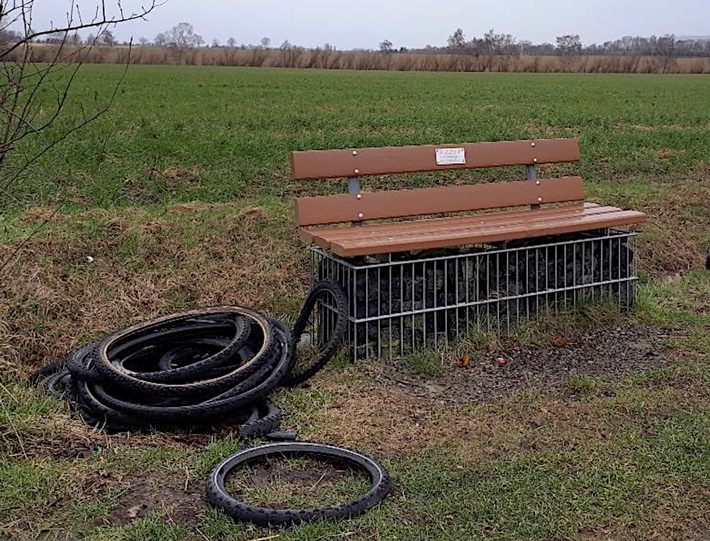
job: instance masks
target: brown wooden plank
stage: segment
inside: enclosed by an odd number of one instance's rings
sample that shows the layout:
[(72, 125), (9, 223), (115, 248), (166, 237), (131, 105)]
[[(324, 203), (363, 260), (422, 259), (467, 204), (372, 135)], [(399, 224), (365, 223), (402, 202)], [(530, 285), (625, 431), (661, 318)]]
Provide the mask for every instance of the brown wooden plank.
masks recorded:
[[(429, 228), (435, 228), (440, 226), (451, 227), (461, 224), (470, 224), (471, 220), (479, 219), (487, 221), (509, 221), (521, 216), (528, 216), (532, 209), (516, 211), (498, 212), (485, 214), (469, 215), (441, 218), (432, 218), (400, 222), (390, 222), (366, 224), (360, 227), (343, 226), (323, 228), (322, 227), (301, 229), (303, 239), (309, 241), (314, 235), (327, 240), (342, 238), (350, 238), (363, 235), (372, 235), (382, 231), (390, 231), (393, 227), (400, 231), (411, 229), (418, 229), (423, 226)], [(541, 215), (557, 215), (561, 214), (570, 215), (581, 212), (586, 209), (602, 208), (602, 206), (594, 203), (574, 203), (563, 206), (542, 208), (533, 210)], [(615, 207), (603, 207), (604, 209), (619, 210)]]
[[(443, 170), (569, 162), (578, 161), (580, 156), (578, 139), (541, 139), (537, 140), (454, 144), (329, 150), (297, 151), (291, 153), (291, 168), (294, 179), (317, 179), (389, 174), (437, 171)], [(444, 148), (464, 148), (466, 164), (437, 165), (436, 150)]]
[(388, 238), (380, 237), (376, 239), (351, 239), (331, 243), (331, 249), (335, 254), (345, 257), (349, 257), (455, 246), (506, 241), (542, 236), (562, 234), (602, 228), (623, 226), (642, 222), (646, 220), (646, 215), (640, 212), (620, 210), (616, 212), (597, 215), (539, 221), (532, 220), (528, 223), (510, 226), (498, 225), (483, 229), (476, 227), (451, 231), (432, 231), (427, 234), (405, 234)]
[[(568, 218), (618, 212), (618, 208), (598, 205), (582, 208), (576, 205), (563, 207), (515, 212), (507, 212), (478, 216), (471, 216), (440, 219), (438, 223), (430, 224), (425, 220), (388, 224), (377, 224), (386, 227), (381, 227), (376, 230), (368, 226), (357, 228), (332, 228), (324, 230), (310, 237), (310, 241), (325, 249), (330, 249), (331, 244), (352, 239), (370, 239), (376, 243), (378, 238), (397, 237), (410, 234), (428, 235), (440, 231), (450, 232), (475, 228), (481, 231), (497, 226), (511, 227), (532, 222), (567, 219)], [(309, 238), (304, 236), (305, 241)]]
[(438, 237), (445, 238), (463, 233), (478, 232), (485, 234), (491, 231), (504, 233), (508, 231), (514, 232), (543, 224), (558, 224), (575, 222), (580, 220), (615, 217), (624, 212), (620, 209), (613, 209), (612, 212), (595, 213), (586, 210), (582, 213), (571, 215), (549, 216), (540, 216), (532, 212), (526, 217), (510, 222), (506, 221), (483, 224), (473, 222), (468, 225), (462, 225), (455, 227), (442, 226), (436, 229), (428, 228), (399, 232), (393, 231), (389, 234), (381, 234), (371, 237), (363, 236), (350, 239), (342, 239), (346, 242), (352, 242), (358, 244), (369, 244), (395, 239), (403, 241)]
[(485, 229), (499, 225), (507, 226), (551, 219), (557, 220), (581, 216), (588, 216), (613, 212), (618, 212), (620, 208), (590, 204), (584, 206), (580, 205), (571, 205), (560, 207), (470, 216), (466, 216), (429, 220), (420, 220), (405, 222), (367, 225), (355, 228), (351, 227), (343, 227), (311, 230), (309, 234), (301, 237), (308, 242), (312, 241), (322, 248), (328, 249), (332, 242), (346, 241), (352, 239), (370, 239), (376, 242), (376, 238), (417, 234), (428, 234), (435, 231), (443, 231), (450, 232), (456, 230), (476, 228)]
[(553, 179), (543, 179), (536, 182), (524, 181), (417, 189), (385, 191), (381, 192), (354, 194), (300, 198), (296, 199), (296, 223), (300, 226), (318, 225), (356, 221), (470, 211), (540, 204), (580, 201), (584, 198), (583, 180), (579, 177), (566, 177)]

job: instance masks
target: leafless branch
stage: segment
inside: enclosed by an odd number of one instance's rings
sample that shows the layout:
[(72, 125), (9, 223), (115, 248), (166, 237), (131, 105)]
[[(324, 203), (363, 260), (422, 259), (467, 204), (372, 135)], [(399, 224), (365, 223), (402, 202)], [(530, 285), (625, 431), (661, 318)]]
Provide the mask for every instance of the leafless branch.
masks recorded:
[[(0, 0), (0, 30), (20, 28), (22, 32), (10, 43), (0, 43), (0, 155), (0, 203), (5, 199), (19, 200), (10, 190), (32, 167), (37, 161), (76, 132), (105, 114), (114, 103), (120, 87), (126, 76), (132, 53), (132, 41), (129, 45), (126, 67), (106, 101), (102, 103), (97, 99), (89, 112), (80, 104), (80, 112), (68, 127), (62, 126), (58, 133), (48, 137), (50, 127), (56, 124), (68, 104), (72, 89), (84, 60), (84, 54), (97, 44), (97, 40), (108, 27), (144, 18), (168, 0), (149, 0), (147, 5), (131, 12), (125, 11), (121, 0), (99, 0), (93, 19), (85, 19), (76, 0), (69, 0), (65, 23), (58, 26), (52, 23), (46, 28), (34, 29), (34, 0)], [(37, 227), (0, 265), (0, 274), (34, 236), (46, 225), (51, 217)], [(93, 29), (96, 34), (94, 40), (82, 46), (72, 36), (84, 29)], [(35, 40), (52, 37), (54, 42), (38, 50)], [(39, 144), (33, 145), (23, 144), (30, 138), (39, 140)], [(49, 103), (43, 93), (48, 90), (54, 93)], [(52, 216), (59, 212), (63, 204), (58, 196), (59, 204)], [(7, 157), (16, 152), (10, 167)], [(58, 77), (62, 70), (68, 70), (68, 74)]]
[[(74, 14), (76, 10), (73, 5), (66, 25), (59, 27), (52, 27), (41, 30), (33, 30), (32, 25), (32, 8), (35, 0), (22, 0), (17, 9), (21, 9), (22, 24), (24, 29), (24, 36), (5, 50), (0, 51), (0, 62), (18, 48), (44, 37), (71, 33), (93, 28), (110, 26), (137, 20), (143, 20), (158, 7), (164, 4), (168, 0), (151, 0), (149, 4), (139, 10), (126, 15), (123, 10), (120, 0), (116, 2), (120, 14), (113, 16), (108, 13), (106, 0), (102, 0), (97, 8), (97, 15), (90, 21), (83, 21), (81, 17), (75, 18)], [(0, 12), (0, 19), (5, 19), (6, 12)]]

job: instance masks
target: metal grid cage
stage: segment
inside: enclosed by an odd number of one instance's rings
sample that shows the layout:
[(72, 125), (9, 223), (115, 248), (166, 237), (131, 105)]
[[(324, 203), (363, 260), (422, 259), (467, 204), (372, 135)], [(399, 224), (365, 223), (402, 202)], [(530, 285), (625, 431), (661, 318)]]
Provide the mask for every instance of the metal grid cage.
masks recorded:
[[(554, 313), (587, 300), (612, 299), (624, 310), (634, 305), (637, 292), (637, 233), (606, 229), (575, 234), (510, 242), (499, 245), (422, 252), (418, 254), (394, 254), (372, 258), (343, 259), (316, 247), (311, 248), (312, 280), (331, 279), (343, 285), (349, 300), (349, 323), (346, 338), (351, 359), (402, 356), (418, 349), (445, 345), (470, 330), (502, 330), (517, 325), (544, 311)], [(320, 308), (312, 339), (319, 341), (334, 324), (334, 311), (325, 305)]]

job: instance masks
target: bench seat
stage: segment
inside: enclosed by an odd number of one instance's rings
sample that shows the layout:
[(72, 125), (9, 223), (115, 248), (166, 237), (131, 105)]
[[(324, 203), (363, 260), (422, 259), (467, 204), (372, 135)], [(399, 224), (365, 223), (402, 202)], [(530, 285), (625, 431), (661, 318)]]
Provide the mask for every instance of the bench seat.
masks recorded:
[(315, 244), (342, 257), (351, 257), (480, 244), (485, 244), (536, 237), (631, 225), (645, 221), (646, 217), (644, 213), (590, 203), (578, 203), (564, 206), (453, 217), (389, 223), (365, 224), (359, 227), (301, 228), (301, 236), (304, 241)]

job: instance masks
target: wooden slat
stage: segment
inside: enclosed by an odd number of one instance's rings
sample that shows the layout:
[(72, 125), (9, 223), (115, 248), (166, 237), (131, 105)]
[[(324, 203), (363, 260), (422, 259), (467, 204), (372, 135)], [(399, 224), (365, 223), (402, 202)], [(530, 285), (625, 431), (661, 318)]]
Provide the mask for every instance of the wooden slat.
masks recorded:
[(495, 227), (514, 227), (519, 225), (524, 226), (532, 222), (558, 220), (618, 212), (619, 208), (606, 206), (599, 206), (591, 208), (569, 208), (530, 210), (514, 213), (504, 213), (482, 216), (470, 216), (458, 221), (454, 219), (444, 219), (438, 226), (434, 227), (422, 221), (398, 224), (388, 224), (392, 227), (376, 231), (365, 229), (359, 234), (350, 234), (349, 230), (331, 240), (364, 239), (375, 239), (384, 237), (408, 235), (425, 235), (440, 231), (451, 232), (464, 229), (465, 230), (473, 228), (487, 229)]
[[(435, 145), (329, 150), (299, 151), (291, 153), (291, 168), (294, 179), (318, 179), (400, 173), (407, 173), (520, 165), (529, 165), (578, 161), (580, 156), (578, 139), (544, 139), (540, 140), (493, 142)], [(466, 164), (436, 165), (436, 150), (444, 148), (464, 148)]]
[(583, 180), (579, 177), (567, 177), (559, 179), (545, 179), (537, 182), (525, 181), (418, 189), (362, 193), (359, 197), (353, 194), (300, 198), (296, 200), (296, 223), (300, 226), (319, 225), (354, 221), (448, 213), (551, 203), (559, 203), (584, 200)]
[(367, 225), (360, 227), (344, 227), (303, 230), (302, 238), (307, 242), (312, 242), (325, 249), (329, 249), (331, 243), (350, 240), (355, 238), (375, 240), (380, 237), (397, 236), (410, 233), (426, 233), (443, 230), (448, 232), (459, 229), (486, 228), (498, 225), (510, 225), (527, 223), (532, 219), (539, 220), (560, 219), (574, 217), (583, 215), (588, 216), (620, 211), (618, 208), (587, 203), (583, 206), (578, 204), (542, 209), (507, 212), (470, 216), (464, 216), (394, 223), (386, 223)]
[[(505, 212), (482, 216), (471, 216), (439, 219), (437, 223), (431, 224), (426, 221), (416, 221), (401, 223), (377, 224), (383, 226), (377, 229), (367, 226), (356, 228), (340, 228), (322, 229), (309, 240), (324, 249), (330, 249), (331, 244), (354, 239), (371, 239), (374, 243), (379, 238), (385, 238), (393, 236), (399, 237), (406, 234), (429, 234), (436, 231), (444, 231), (448, 233), (460, 230), (470, 230), (474, 228), (482, 230), (497, 226), (504, 226), (508, 227), (528, 223), (532, 220), (538, 221), (555, 220), (612, 213), (621, 210), (615, 207), (601, 206), (597, 205), (592, 207), (567, 206), (558, 208), (531, 210), (516, 212)], [(305, 240), (309, 237), (301, 237)]]
[(476, 226), (448, 231), (446, 229), (412, 232), (387, 237), (347, 239), (331, 243), (330, 248), (337, 255), (348, 257), (465, 245), (506, 241), (542, 236), (562, 234), (602, 228), (623, 226), (642, 222), (646, 220), (646, 214), (633, 211), (623, 211), (619, 209), (617, 212), (541, 220), (535, 217), (532, 211), (529, 222), (513, 224), (496, 224), (483, 228)]

